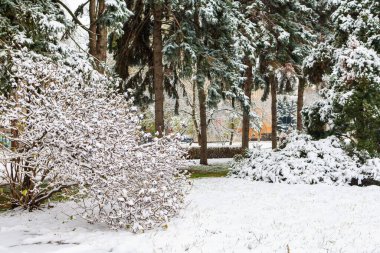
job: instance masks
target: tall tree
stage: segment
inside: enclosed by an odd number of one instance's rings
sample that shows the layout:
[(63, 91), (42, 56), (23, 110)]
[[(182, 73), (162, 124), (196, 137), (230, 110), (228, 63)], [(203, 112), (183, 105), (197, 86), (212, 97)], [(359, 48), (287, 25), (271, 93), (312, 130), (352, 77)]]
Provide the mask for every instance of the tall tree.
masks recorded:
[(127, 7), (135, 14), (124, 24), (123, 31), (123, 35), (119, 38), (114, 39), (116, 45), (113, 49), (116, 62), (115, 69), (119, 76), (126, 80), (125, 85), (118, 88), (122, 92), (127, 90), (132, 91), (135, 98), (135, 102), (139, 105), (145, 107), (150, 103), (154, 102), (155, 110), (155, 130), (161, 137), (165, 129), (164, 118), (164, 90), (171, 97), (178, 99), (177, 90), (171, 84), (169, 79), (164, 75), (163, 56), (163, 52), (164, 34), (163, 30), (165, 20), (170, 20), (170, 8), (173, 2), (169, 1), (135, 0), (133, 1), (128, 1)]
[[(380, 81), (380, 41), (379, 37), (380, 31), (380, 2), (371, 0), (354, 0), (352, 1), (340, 1), (331, 16), (332, 26), (332, 36), (327, 38), (317, 49), (313, 51), (305, 65), (306, 70), (310, 73), (317, 72), (319, 76), (309, 75), (310, 80), (318, 81), (323, 73), (326, 77), (325, 88), (321, 91), (324, 100), (309, 107), (305, 113), (305, 124), (309, 132), (323, 136), (327, 134), (334, 134), (349, 140), (353, 147), (367, 151), (372, 155), (380, 153), (380, 119), (379, 115), (380, 105), (379, 85)], [(322, 131), (325, 125), (329, 125), (329, 131)], [(322, 130), (315, 133), (316, 126)]]
[(257, 54), (256, 49), (256, 42), (258, 34), (255, 28), (255, 25), (251, 19), (253, 13), (250, 7), (251, 1), (244, 0), (246, 1), (235, 1), (233, 5), (237, 6), (231, 10), (235, 11), (234, 15), (237, 26), (234, 37), (235, 55), (236, 60), (245, 66), (242, 74), (244, 82), (242, 83), (243, 97), (240, 97), (243, 114), (242, 127), (242, 149), (248, 149), (249, 145), (249, 134), (251, 125), (257, 125), (257, 118), (255, 114), (251, 112), (252, 105), (251, 96), (252, 89), (254, 88), (254, 78), (253, 74), (255, 67)]
[[(256, 25), (259, 36), (256, 42), (257, 46), (257, 53), (260, 60), (258, 70), (256, 76), (256, 81), (264, 87), (264, 95), (262, 99), (266, 100), (270, 92), (271, 95), (272, 121), (272, 147), (277, 148), (277, 133), (276, 98), (277, 92), (287, 92), (289, 87), (294, 88), (294, 78), (283, 78), (279, 81), (277, 73), (285, 73), (284, 70), (290, 70), (289, 66), (296, 70), (301, 68), (302, 63), (308, 52), (316, 39), (313, 28), (314, 25), (319, 18), (313, 8), (315, 1), (293, 1), (271, 0), (269, 1), (250, 1), (250, 9), (252, 13), (251, 19)], [(289, 85), (289, 80), (293, 80), (293, 84)], [(279, 75), (283, 77), (287, 75)], [(285, 90), (281, 86), (286, 88)], [(296, 74), (301, 75), (301, 73)]]
[(236, 61), (233, 43), (233, 35), (237, 28), (232, 10), (235, 8), (232, 1), (224, 1), (218, 0), (212, 1), (198, 0), (194, 1), (188, 0), (183, 0), (178, 2), (172, 9), (173, 16), (170, 28), (172, 34), (166, 41), (164, 48), (164, 52), (166, 65), (172, 74), (172, 80), (179, 80), (182, 78), (192, 78), (196, 89), (198, 97), (200, 122), (199, 127), (199, 141), (201, 148), (201, 164), (207, 164), (207, 117), (206, 113), (207, 107), (215, 107), (223, 97), (244, 98), (244, 94), (241, 89), (240, 76), (240, 66)]

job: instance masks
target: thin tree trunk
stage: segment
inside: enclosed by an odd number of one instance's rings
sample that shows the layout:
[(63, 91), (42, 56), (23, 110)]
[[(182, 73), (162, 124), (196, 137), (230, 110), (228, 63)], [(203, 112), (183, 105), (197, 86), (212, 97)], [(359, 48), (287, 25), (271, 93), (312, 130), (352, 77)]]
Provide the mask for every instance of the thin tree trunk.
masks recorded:
[(297, 130), (301, 132), (303, 128), (302, 117), (302, 113), (304, 94), (305, 82), (305, 78), (303, 77), (301, 77), (299, 81), (298, 91), (297, 104)]
[(272, 144), (272, 149), (276, 149), (277, 147), (277, 86), (275, 78), (273, 74), (270, 74), (270, 78), (269, 78), (271, 90), (271, 108), (272, 128), (272, 134), (271, 138)]
[(196, 101), (196, 86), (197, 86), (196, 82), (193, 82), (192, 85), (192, 92), (193, 96), (192, 103), (192, 113), (191, 113), (194, 126), (197, 136), (198, 140), (198, 144), (200, 147), (200, 138), (201, 140), (200, 130), (198, 126), (198, 122), (197, 122), (195, 110), (197, 108), (195, 107)]
[[(249, 113), (250, 115), (250, 110), (243, 105), (243, 112), (242, 133), (242, 149), (248, 149), (249, 147), (249, 136), (250, 124), (250, 120)], [(246, 57), (245, 62), (248, 67), (245, 73), (245, 77), (247, 78), (244, 84), (244, 92), (245, 96), (247, 96), (249, 100), (250, 105), (251, 103), (251, 94), (253, 77), (252, 72), (252, 63)]]
[(206, 105), (206, 98), (205, 85), (205, 81), (204, 76), (198, 74), (197, 77), (198, 99), (199, 99), (200, 121), (200, 140), (198, 141), (200, 145), (200, 164), (206, 165), (208, 164), (207, 159), (207, 126)]
[[(20, 162), (20, 158), (13, 158), (12, 161), (10, 171), (10, 175), (11, 179), (10, 186), (11, 195), (14, 196), (19, 196), (20, 194), (19, 188), (20, 180), (18, 180), (19, 176), (19, 172), (20, 166), (19, 168)], [(11, 124), (12, 128), (11, 131), (11, 135), (13, 140), (11, 140), (11, 150), (14, 152), (18, 152), (19, 147), (19, 143), (16, 139), (20, 138), (19, 137), (18, 122), (17, 120), (12, 120)], [(16, 206), (13, 202), (12, 207)], [(17, 102), (17, 98), (16, 96), (16, 100)]]
[(162, 23), (162, 4), (155, 4), (153, 13), (154, 17), (153, 38), (153, 61), (154, 79), (155, 101), (155, 127), (159, 134), (159, 137), (162, 137), (164, 129), (164, 92), (163, 81), (164, 77), (163, 72), (162, 52), (163, 48), (162, 39), (162, 29), (161, 31)]
[[(107, 55), (107, 28), (105, 25), (101, 24), (97, 24), (96, 27), (96, 33), (97, 37), (96, 44), (96, 51), (97, 59), (100, 61), (96, 64), (98, 65), (98, 70), (100, 73), (104, 73), (105, 69), (103, 65), (101, 65), (106, 63)], [(98, 9), (98, 13), (97, 18), (99, 18), (104, 12), (106, 7), (105, 4), (105, 0), (98, 0), (99, 4)]]
[(97, 10), (96, 12), (97, 6), (97, 1), (95, 0), (90, 0), (89, 6), (89, 10), (90, 22), (89, 30), (88, 35), (89, 33), (89, 54), (93, 56), (95, 58), (97, 58), (97, 48), (96, 50), (97, 43), (97, 39), (96, 32), (97, 28), (96, 24), (97, 16)]
[[(202, 56), (200, 53), (197, 58), (196, 71), (197, 71), (196, 76), (196, 80), (198, 91), (198, 95), (200, 115), (200, 139), (197, 141), (200, 145), (200, 164), (207, 165), (207, 127), (206, 104), (205, 80), (205, 76), (202, 72)], [(202, 36), (200, 30), (200, 16), (199, 18), (200, 1), (197, 1), (195, 5), (194, 18), (196, 37), (198, 40), (202, 40)]]

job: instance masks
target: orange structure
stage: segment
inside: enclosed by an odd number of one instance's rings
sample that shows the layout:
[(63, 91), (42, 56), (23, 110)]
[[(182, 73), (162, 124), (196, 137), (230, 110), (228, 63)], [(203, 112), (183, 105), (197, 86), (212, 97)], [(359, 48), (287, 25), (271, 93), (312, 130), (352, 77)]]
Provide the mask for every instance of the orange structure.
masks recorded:
[[(271, 136), (271, 133), (272, 129), (271, 124), (267, 122), (263, 122), (262, 126), (260, 130), (261, 131), (257, 131), (252, 128), (249, 129), (249, 139), (257, 141), (258, 140), (270, 140)], [(241, 127), (240, 129), (239, 127), (238, 132), (241, 133), (242, 131)]]

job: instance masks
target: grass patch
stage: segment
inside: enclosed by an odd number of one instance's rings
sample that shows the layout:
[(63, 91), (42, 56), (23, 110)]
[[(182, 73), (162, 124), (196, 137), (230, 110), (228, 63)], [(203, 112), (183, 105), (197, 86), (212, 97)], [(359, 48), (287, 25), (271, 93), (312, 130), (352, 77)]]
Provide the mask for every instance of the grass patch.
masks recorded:
[(190, 178), (194, 179), (198, 178), (213, 177), (224, 177), (228, 174), (230, 166), (226, 164), (219, 164), (217, 165), (202, 165), (190, 166), (188, 170), (191, 174)]
[(8, 199), (6, 198), (6, 194), (9, 194), (9, 190), (5, 187), (0, 187), (0, 212), (3, 212), (9, 210), (11, 208), (11, 204), (10, 204)]

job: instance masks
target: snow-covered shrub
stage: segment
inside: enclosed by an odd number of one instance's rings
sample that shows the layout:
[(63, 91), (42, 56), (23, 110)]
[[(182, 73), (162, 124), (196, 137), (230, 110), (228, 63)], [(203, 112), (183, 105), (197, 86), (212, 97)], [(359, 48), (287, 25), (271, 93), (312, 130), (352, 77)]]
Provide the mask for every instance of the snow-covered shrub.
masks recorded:
[(274, 152), (263, 150), (254, 150), (249, 158), (244, 160), (235, 162), (231, 172), (231, 176), (267, 182), (295, 184), (302, 183), (310, 184), (325, 183), (335, 185), (340, 185), (349, 184), (355, 179), (361, 185), (361, 181), (367, 178), (378, 180), (380, 179), (380, 164), (378, 159), (368, 160), (366, 164), (361, 164), (358, 158), (349, 156), (345, 151), (339, 139), (333, 136), (316, 141), (308, 135), (291, 134), (282, 147), (279, 151)]
[[(164, 222), (178, 211), (182, 204), (186, 191), (187, 179), (178, 169), (185, 166), (184, 153), (175, 139), (168, 137), (157, 139), (150, 143), (142, 144), (140, 136), (139, 117), (131, 103), (124, 95), (114, 93), (109, 87), (116, 81), (99, 74), (90, 67), (77, 69), (64, 62), (53, 61), (46, 57), (24, 50), (10, 52), (13, 62), (10, 72), (13, 90), (8, 97), (0, 96), (0, 133), (13, 142), (11, 149), (0, 145), (0, 162), (8, 167), (0, 175), (0, 181), (5, 181), (11, 190), (11, 195), (7, 196), (14, 206), (20, 206), (33, 210), (55, 193), (73, 185), (79, 191), (76, 200), (83, 197), (82, 211), (86, 219), (92, 222), (104, 222), (115, 228), (131, 228), (135, 230), (150, 228), (154, 225)], [(78, 60), (76, 65), (80, 66), (82, 62)]]

